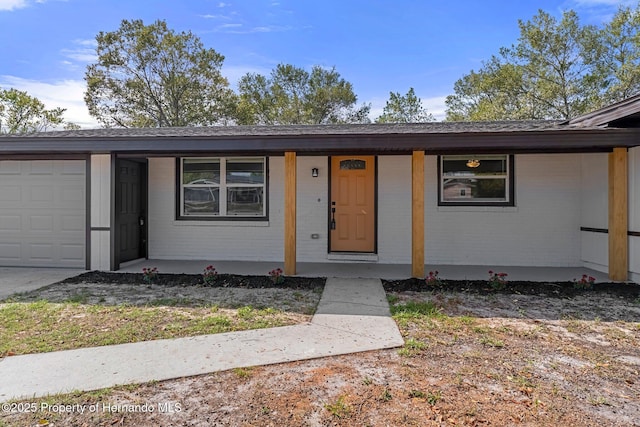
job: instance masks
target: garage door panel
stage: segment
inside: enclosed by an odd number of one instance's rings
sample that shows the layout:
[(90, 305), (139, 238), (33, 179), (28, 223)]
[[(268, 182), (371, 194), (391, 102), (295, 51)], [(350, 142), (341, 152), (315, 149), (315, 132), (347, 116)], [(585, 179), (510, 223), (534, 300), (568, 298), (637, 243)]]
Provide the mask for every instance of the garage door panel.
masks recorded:
[(11, 243), (7, 242), (8, 243), (0, 243), (0, 263), (5, 263), (5, 265), (11, 265), (11, 263), (19, 263), (22, 257), (21, 254), (21, 244), (18, 242)]
[(47, 266), (84, 267), (86, 252), (85, 246), (86, 218), (85, 161), (56, 161), (0, 161), (1, 174), (0, 183), (0, 266)]
[(30, 187), (30, 193), (29, 202), (35, 202), (36, 206), (40, 202), (44, 202), (51, 203), (54, 199), (54, 188), (51, 186), (34, 185)]
[(84, 219), (82, 216), (74, 215), (64, 215), (59, 219), (61, 219), (60, 224), (60, 230), (63, 232), (81, 232), (83, 236), (85, 231), (84, 224)]
[(21, 229), (22, 219), (21, 215), (15, 215), (7, 214), (9, 215), (0, 216), (0, 233), (13, 232), (19, 232)]
[(60, 260), (64, 262), (70, 263), (74, 262), (83, 261), (85, 253), (84, 246), (76, 244), (64, 244), (60, 246)]
[(30, 231), (31, 230), (38, 232), (46, 231), (53, 232), (54, 226), (54, 219), (52, 215), (34, 215), (29, 218), (30, 227)]
[(80, 175), (84, 177), (85, 171), (85, 167), (84, 163), (76, 161), (63, 161), (61, 167), (60, 173), (63, 175)]
[(17, 161), (0, 161), (0, 175), (20, 175), (22, 172), (22, 168), (21, 163), (23, 162)]
[(29, 162), (28, 170), (30, 175), (53, 175), (54, 171), (54, 161), (47, 161), (43, 160), (41, 161), (33, 161)]
[(34, 243), (26, 245), (27, 254), (26, 255), (28, 259), (35, 262), (39, 262), (44, 261), (48, 263), (53, 263), (54, 257), (53, 244)]
[(84, 188), (78, 187), (69, 187), (60, 189), (59, 199), (63, 204), (63, 208), (66, 204), (71, 203), (84, 202), (86, 196), (85, 193)]
[(11, 202), (18, 202), (22, 200), (21, 193), (21, 187), (18, 185), (8, 185), (4, 184), (0, 186), (0, 203)]

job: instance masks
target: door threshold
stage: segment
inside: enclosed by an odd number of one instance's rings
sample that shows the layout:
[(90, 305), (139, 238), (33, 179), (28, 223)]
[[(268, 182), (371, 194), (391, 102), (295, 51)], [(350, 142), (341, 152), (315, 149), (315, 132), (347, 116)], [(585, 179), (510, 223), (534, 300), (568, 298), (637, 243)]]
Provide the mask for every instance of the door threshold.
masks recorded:
[(331, 261), (356, 262), (379, 262), (378, 254), (372, 253), (345, 252), (339, 253), (335, 252), (336, 253), (329, 253), (326, 258)]

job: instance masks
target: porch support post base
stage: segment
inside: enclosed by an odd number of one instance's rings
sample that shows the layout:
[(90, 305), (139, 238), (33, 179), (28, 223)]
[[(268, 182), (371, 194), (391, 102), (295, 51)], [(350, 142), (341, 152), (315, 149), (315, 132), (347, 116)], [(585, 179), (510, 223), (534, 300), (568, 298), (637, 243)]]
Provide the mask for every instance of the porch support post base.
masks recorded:
[(628, 159), (627, 148), (620, 148), (616, 147), (609, 155), (609, 163), (608, 167), (609, 205), (608, 227), (609, 279), (616, 281), (628, 281), (628, 275)]
[(285, 165), (284, 170), (285, 174), (284, 197), (284, 275), (296, 275), (296, 270), (296, 203), (297, 181), (296, 171), (297, 167), (296, 152), (285, 152)]
[(424, 252), (425, 238), (425, 221), (424, 192), (424, 179), (425, 173), (424, 171), (425, 151), (413, 151), (412, 158), (412, 277), (423, 278), (424, 276), (425, 250)]

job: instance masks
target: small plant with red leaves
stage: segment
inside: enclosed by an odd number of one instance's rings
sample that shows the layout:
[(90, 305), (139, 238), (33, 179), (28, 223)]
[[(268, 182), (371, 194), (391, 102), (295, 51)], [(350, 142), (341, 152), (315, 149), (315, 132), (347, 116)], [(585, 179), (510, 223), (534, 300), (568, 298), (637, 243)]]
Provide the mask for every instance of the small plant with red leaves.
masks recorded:
[(425, 278), (425, 284), (429, 287), (438, 287), (442, 285), (442, 281), (439, 277), (439, 273), (436, 269), (436, 271), (429, 271), (427, 276)]
[(158, 269), (155, 267), (148, 268), (146, 267), (142, 269), (143, 280), (147, 283), (151, 283), (157, 278), (158, 274)]
[(583, 274), (581, 278), (581, 279), (578, 280), (574, 278), (573, 283), (574, 288), (579, 289), (591, 289), (595, 283), (595, 278), (586, 274)]
[(202, 276), (203, 276), (203, 280), (206, 285), (213, 285), (215, 282), (218, 274), (216, 270), (212, 265), (208, 265), (204, 270)]
[(285, 278), (283, 275), (283, 270), (280, 268), (276, 268), (276, 269), (269, 271), (270, 280), (275, 284), (281, 284), (284, 282)]
[(489, 270), (489, 279), (488, 281), (490, 286), (495, 290), (501, 290), (505, 288), (508, 282), (506, 278), (509, 274), (502, 272), (494, 272), (491, 270)]

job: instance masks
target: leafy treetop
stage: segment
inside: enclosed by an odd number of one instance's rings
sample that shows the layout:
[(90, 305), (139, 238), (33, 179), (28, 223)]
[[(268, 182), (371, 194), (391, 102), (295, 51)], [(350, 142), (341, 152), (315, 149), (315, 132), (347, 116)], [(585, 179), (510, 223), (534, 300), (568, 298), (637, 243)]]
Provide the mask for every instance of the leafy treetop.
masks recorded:
[(205, 48), (199, 38), (190, 32), (177, 33), (169, 29), (165, 21), (159, 20), (148, 26), (140, 20), (123, 20), (119, 29), (112, 32), (101, 32), (96, 36), (98, 62), (88, 66), (85, 76), (87, 87), (85, 101), (91, 114), (106, 126), (133, 127), (198, 126), (225, 123), (229, 118), (230, 105), (234, 96), (220, 70), (225, 57), (213, 50)]
[(399, 93), (390, 92), (390, 97), (383, 110), (383, 114), (376, 119), (376, 123), (411, 123), (430, 122), (435, 121), (434, 117), (423, 107), (420, 99), (415, 94), (414, 88), (412, 86), (404, 96)]
[(27, 92), (18, 90), (14, 88), (6, 89), (0, 89), (0, 134), (11, 134), (37, 132), (45, 131), (62, 125), (66, 129), (76, 129), (80, 127), (75, 124), (65, 121), (63, 115), (66, 110), (62, 108), (46, 109), (44, 104), (38, 99), (29, 95)]
[(237, 123), (249, 125), (306, 124), (355, 123), (368, 122), (369, 105), (356, 107), (357, 98), (350, 83), (343, 79), (335, 69), (326, 69), (315, 65), (310, 72), (298, 67), (286, 64), (279, 64), (268, 77), (255, 73), (247, 73), (239, 81), (239, 99), (236, 112)]

